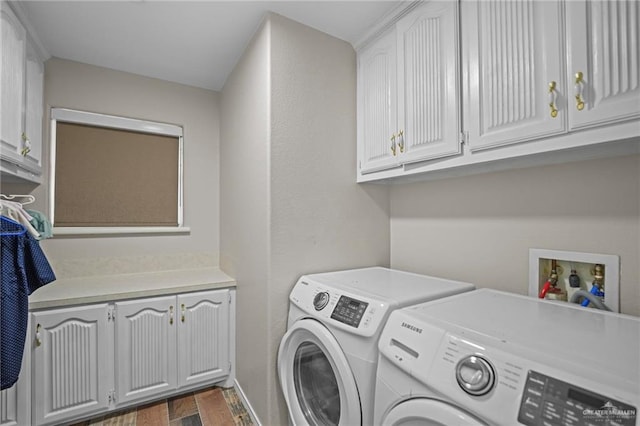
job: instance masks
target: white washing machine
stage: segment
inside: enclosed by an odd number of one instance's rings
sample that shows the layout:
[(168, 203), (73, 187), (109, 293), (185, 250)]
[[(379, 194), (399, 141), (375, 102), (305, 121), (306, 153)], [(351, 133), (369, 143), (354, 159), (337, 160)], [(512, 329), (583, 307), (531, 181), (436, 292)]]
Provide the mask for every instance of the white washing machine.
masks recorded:
[(373, 420), (373, 411), (375, 376), (378, 354), (377, 343), (386, 319), (393, 310), (413, 304), (473, 290), (474, 285), (377, 267), (308, 275), (300, 278), (291, 292), (287, 331), (281, 341), (278, 354), (278, 372), (281, 386), (288, 408), (290, 422), (295, 425), (370, 425)]
[(374, 425), (511, 426), (515, 425), (574, 426), (637, 425), (640, 406), (640, 318), (589, 309), (574, 305), (483, 289), (396, 311), (391, 314), (379, 341), (380, 355), (376, 388)]

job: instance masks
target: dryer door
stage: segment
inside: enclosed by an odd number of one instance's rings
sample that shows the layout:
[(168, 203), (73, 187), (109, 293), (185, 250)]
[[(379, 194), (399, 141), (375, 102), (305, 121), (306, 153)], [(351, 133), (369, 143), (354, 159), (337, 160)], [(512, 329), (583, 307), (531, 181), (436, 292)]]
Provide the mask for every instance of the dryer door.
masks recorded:
[(278, 372), (281, 385), (287, 403), (290, 419), (294, 425), (361, 425), (361, 409), (359, 395), (355, 380), (346, 358), (337, 341), (328, 329), (316, 320), (304, 319), (293, 323), (281, 341), (278, 354)]
[(488, 426), (486, 424), (462, 410), (443, 402), (427, 398), (415, 398), (403, 402), (392, 408), (383, 419), (382, 424), (389, 426)]

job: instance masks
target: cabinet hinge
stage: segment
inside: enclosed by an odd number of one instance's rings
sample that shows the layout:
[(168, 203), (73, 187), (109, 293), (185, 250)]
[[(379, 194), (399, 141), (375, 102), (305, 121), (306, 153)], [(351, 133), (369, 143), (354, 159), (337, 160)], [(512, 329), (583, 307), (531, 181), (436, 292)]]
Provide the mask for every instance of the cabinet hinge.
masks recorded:
[(232, 364), (230, 361), (228, 364), (228, 372), (231, 372), (232, 368)]
[(108, 402), (110, 404), (115, 404), (116, 402), (116, 394), (114, 389), (110, 389), (107, 394)]
[(231, 293), (228, 293), (228, 301), (230, 305), (232, 301), (232, 297)]
[(107, 320), (108, 322), (111, 321), (115, 322), (115, 306), (109, 306), (107, 309)]

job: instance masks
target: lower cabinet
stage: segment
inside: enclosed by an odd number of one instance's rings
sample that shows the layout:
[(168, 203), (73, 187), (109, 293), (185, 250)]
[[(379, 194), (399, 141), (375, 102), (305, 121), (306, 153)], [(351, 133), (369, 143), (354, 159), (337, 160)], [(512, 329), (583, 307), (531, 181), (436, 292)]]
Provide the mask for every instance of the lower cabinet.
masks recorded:
[(32, 313), (32, 340), (33, 395), (36, 403), (32, 404), (32, 419), (35, 424), (56, 424), (72, 417), (107, 411), (110, 402), (109, 393), (113, 383), (113, 357), (110, 352), (109, 335), (112, 331), (108, 324), (108, 304), (50, 310)]
[(116, 319), (116, 331), (115, 348), (116, 356), (117, 404), (154, 396), (176, 388), (177, 381), (176, 344), (176, 334), (175, 313), (176, 297), (172, 296), (115, 303)]
[(0, 391), (0, 425), (7, 426), (19, 425), (22, 418), (19, 407), (19, 399), (18, 394), (20, 385), (16, 384), (10, 388)]
[(228, 321), (230, 314), (229, 292), (223, 293), (212, 292), (206, 295), (190, 294), (178, 295), (177, 306), (180, 310), (179, 314), (177, 343), (178, 387), (184, 387), (214, 381), (229, 375), (231, 370), (230, 353), (228, 346), (219, 344), (220, 341), (225, 342), (230, 340)]
[(0, 425), (5, 426), (11, 426), (25, 424), (28, 424), (21, 420), (26, 417), (22, 414), (19, 405), (20, 399), (18, 395), (19, 389), (19, 385), (17, 384), (10, 388), (0, 391)]
[(39, 311), (31, 313), (32, 365), (32, 425), (47, 425), (64, 423), (181, 392), (188, 389), (229, 380), (232, 371), (230, 361), (232, 352), (234, 323), (231, 312), (233, 290), (223, 289), (209, 291), (131, 300), (122, 300), (93, 305)]
[(0, 391), (0, 426), (21, 426), (31, 424), (30, 419), (29, 390), (30, 373), (30, 362), (29, 353), (30, 345), (28, 341), (25, 344), (25, 351), (22, 362), (21, 373), (17, 382), (10, 388)]

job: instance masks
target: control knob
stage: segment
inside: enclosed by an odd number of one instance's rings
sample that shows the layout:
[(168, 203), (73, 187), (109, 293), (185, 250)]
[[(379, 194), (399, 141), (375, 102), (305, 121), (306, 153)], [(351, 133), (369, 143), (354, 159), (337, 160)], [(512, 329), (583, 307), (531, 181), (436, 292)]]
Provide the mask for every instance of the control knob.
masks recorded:
[(328, 292), (320, 292), (314, 297), (313, 302), (314, 307), (316, 311), (319, 311), (326, 307), (329, 301), (330, 297)]
[(493, 368), (489, 362), (483, 358), (473, 355), (465, 357), (459, 361), (456, 367), (456, 379), (461, 388), (470, 395), (477, 396), (483, 395), (487, 393), (493, 388), (495, 380), (495, 374)]

